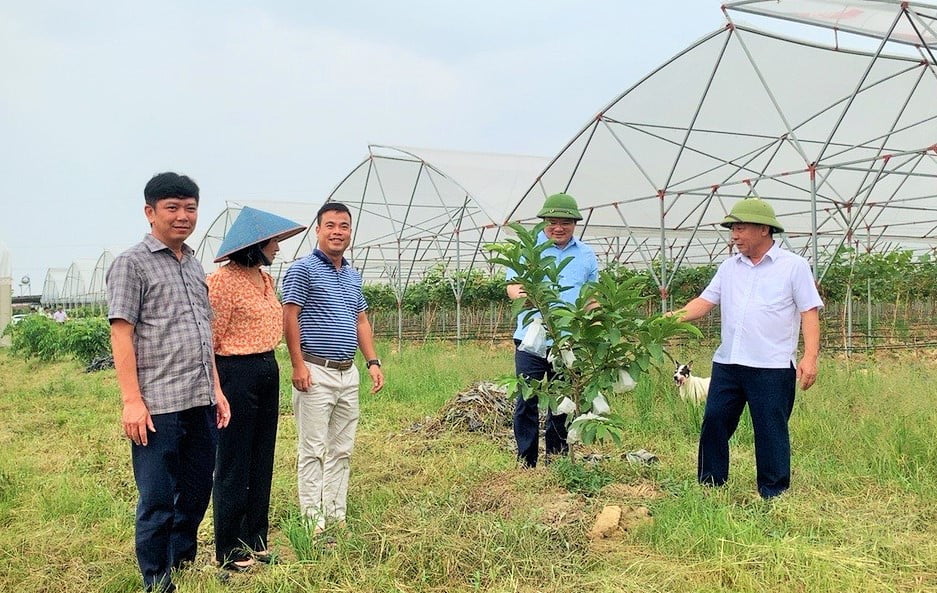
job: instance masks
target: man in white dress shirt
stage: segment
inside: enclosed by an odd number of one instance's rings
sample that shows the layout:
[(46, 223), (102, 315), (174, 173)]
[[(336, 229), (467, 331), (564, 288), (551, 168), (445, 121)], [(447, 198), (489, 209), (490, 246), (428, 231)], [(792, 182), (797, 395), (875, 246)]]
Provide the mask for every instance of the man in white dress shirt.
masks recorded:
[[(823, 306), (809, 264), (805, 259), (782, 248), (772, 235), (783, 230), (770, 205), (757, 197), (738, 201), (722, 223), (731, 233), (737, 253), (722, 263), (714, 277), (702, 294), (674, 312), (688, 322), (700, 318), (719, 305), (721, 313), (721, 343), (714, 355), (711, 382), (701, 430), (698, 459), (698, 481), (704, 485), (721, 486), (729, 479), (729, 439), (736, 429), (745, 404), (749, 405), (754, 431), (758, 493), (766, 499), (780, 495), (790, 487), (790, 441), (788, 424), (793, 408), (797, 382), (805, 390), (814, 384), (818, 371), (819, 341), (819, 309)], [(795, 363), (800, 332), (804, 337), (804, 349), (800, 362)]]

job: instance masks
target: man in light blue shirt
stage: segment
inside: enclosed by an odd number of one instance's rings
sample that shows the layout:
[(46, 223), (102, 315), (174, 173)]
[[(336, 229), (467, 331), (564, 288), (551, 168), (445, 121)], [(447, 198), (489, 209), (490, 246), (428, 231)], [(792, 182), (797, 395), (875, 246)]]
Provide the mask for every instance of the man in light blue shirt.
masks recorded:
[[(568, 287), (560, 293), (560, 298), (566, 303), (574, 303), (585, 283), (597, 280), (598, 268), (597, 259), (592, 248), (575, 238), (576, 222), (583, 219), (574, 198), (566, 194), (555, 194), (548, 197), (538, 215), (547, 222), (547, 226), (539, 235), (539, 243), (551, 240), (555, 243), (544, 251), (543, 256), (555, 256), (557, 263), (571, 256), (573, 258), (560, 273), (560, 286)], [(518, 395), (514, 416), (514, 431), (518, 449), (518, 457), (528, 467), (535, 467), (538, 459), (539, 431), (538, 397), (526, 399)], [(527, 329), (523, 323), (526, 311), (518, 315), (517, 328), (514, 334), (516, 374), (530, 380), (539, 380), (546, 376), (551, 378), (556, 374), (547, 359), (518, 349)], [(545, 448), (547, 456), (568, 451), (566, 422), (567, 416), (563, 414), (554, 415), (548, 409), (545, 431)], [(517, 275), (509, 269), (506, 276), (508, 284), (507, 293), (510, 299), (527, 298), (522, 286), (510, 282)]]
[[(808, 263), (804, 258), (780, 248), (772, 234), (783, 231), (770, 205), (757, 198), (748, 198), (737, 203), (721, 225), (731, 229), (732, 241), (738, 253), (721, 264), (712, 280), (701, 295), (676, 312), (687, 321), (699, 319), (719, 304), (721, 315), (721, 343), (714, 356), (712, 376), (701, 431), (698, 461), (698, 478), (701, 484), (720, 486), (727, 482), (729, 467), (729, 440), (736, 428), (745, 404), (749, 405), (754, 431), (758, 492), (765, 499), (779, 495), (790, 487), (790, 443), (788, 423), (793, 409), (797, 380), (805, 391), (815, 382), (818, 370), (819, 342), (819, 310), (823, 305)], [(804, 350), (800, 363), (795, 360), (800, 332), (804, 337)]]

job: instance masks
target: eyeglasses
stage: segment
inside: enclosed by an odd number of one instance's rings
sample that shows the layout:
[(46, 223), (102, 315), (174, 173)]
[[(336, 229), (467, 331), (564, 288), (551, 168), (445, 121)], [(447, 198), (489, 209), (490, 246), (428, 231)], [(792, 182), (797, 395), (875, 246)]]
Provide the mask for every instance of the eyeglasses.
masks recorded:
[(576, 225), (576, 221), (569, 219), (548, 219), (550, 218), (544, 220), (547, 224), (547, 227), (556, 227), (571, 228)]

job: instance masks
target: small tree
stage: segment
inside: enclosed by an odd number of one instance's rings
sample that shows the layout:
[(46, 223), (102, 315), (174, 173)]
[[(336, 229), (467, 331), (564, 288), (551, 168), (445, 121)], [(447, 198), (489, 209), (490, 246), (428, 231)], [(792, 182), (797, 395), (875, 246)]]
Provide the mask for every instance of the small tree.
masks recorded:
[(513, 309), (515, 316), (528, 309), (522, 323), (526, 326), (539, 314), (561, 372), (553, 380), (527, 381), (515, 377), (513, 388), (526, 398), (537, 396), (541, 404), (556, 410), (559, 402), (568, 396), (575, 408), (568, 421), (585, 444), (609, 439), (620, 445), (624, 423), (621, 417), (606, 409), (605, 395), (612, 392), (625, 372), (636, 382), (646, 374), (654, 361), (663, 362), (665, 340), (680, 334), (702, 337), (697, 327), (676, 318), (656, 314), (646, 317), (644, 304), (648, 297), (642, 295), (644, 280), (639, 275), (622, 281), (615, 274), (600, 272), (597, 282), (585, 284), (574, 304), (563, 302), (559, 296), (566, 287), (560, 285), (560, 274), (572, 257), (559, 261), (542, 253), (554, 242), (538, 243), (538, 234), (546, 225), (542, 223), (529, 231), (519, 224), (510, 225), (518, 237), (487, 246), (495, 255), (490, 261), (510, 269), (517, 275), (510, 282), (521, 285), (528, 297), (514, 301)]

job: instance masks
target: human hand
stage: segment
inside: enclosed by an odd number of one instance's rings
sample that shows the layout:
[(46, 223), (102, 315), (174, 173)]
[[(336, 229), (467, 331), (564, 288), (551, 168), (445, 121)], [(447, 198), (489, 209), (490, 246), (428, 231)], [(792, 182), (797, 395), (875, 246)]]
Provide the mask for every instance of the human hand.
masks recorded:
[(809, 389), (816, 381), (818, 374), (818, 369), (817, 358), (805, 356), (801, 360), (797, 368), (797, 379), (802, 389), (805, 390)]
[(293, 369), (292, 383), (293, 387), (299, 391), (308, 392), (311, 387), (312, 383), (311, 375), (308, 369), (304, 364), (301, 367)]
[(231, 413), (230, 406), (228, 401), (222, 392), (219, 389), (216, 393), (216, 418), (217, 428), (221, 429), (226, 427), (230, 423)]
[(371, 393), (377, 393), (384, 387), (384, 376), (381, 367), (377, 365), (372, 365), (368, 370), (371, 377), (372, 383)]
[(147, 408), (142, 399), (124, 404), (122, 415), (122, 424), (125, 436), (137, 445), (147, 446), (148, 431), (156, 432), (155, 426)]

